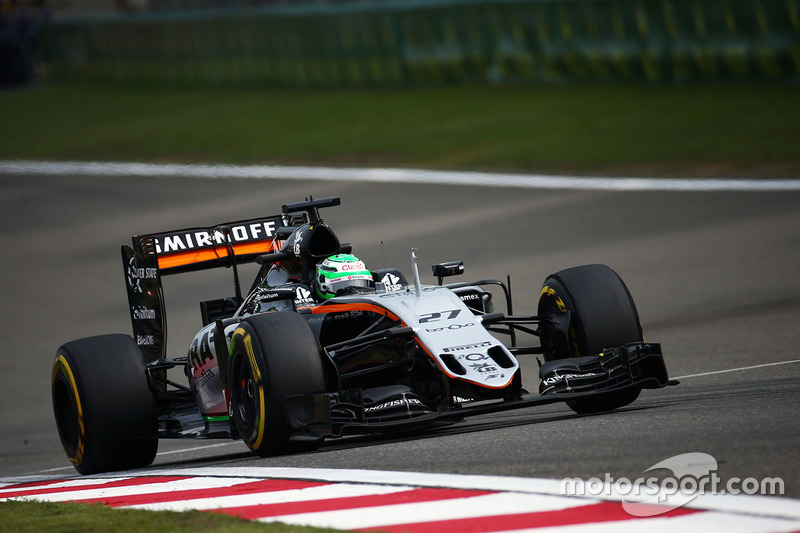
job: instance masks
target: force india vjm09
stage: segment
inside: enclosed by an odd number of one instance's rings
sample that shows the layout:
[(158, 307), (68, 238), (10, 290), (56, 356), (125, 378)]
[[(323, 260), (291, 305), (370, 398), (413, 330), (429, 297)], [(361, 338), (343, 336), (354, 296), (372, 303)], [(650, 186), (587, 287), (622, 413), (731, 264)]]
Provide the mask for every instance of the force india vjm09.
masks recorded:
[[(443, 284), (444, 278), (464, 273), (463, 262), (453, 261), (432, 266), (439, 285), (422, 285), (413, 251), (411, 283), (398, 269), (369, 270), (321, 219), (319, 209), (339, 205), (338, 197), (284, 204), (281, 215), (230, 223), (133, 237), (133, 247), (121, 247), (134, 336), (116, 334), (82, 338), (59, 347), (52, 372), (52, 396), (57, 429), (69, 460), (83, 474), (140, 467), (153, 462), (160, 438), (241, 439), (261, 457), (314, 446), (324, 439), (436, 425), (473, 415), (563, 401), (578, 413), (602, 412), (633, 403), (643, 388), (660, 388), (670, 383), (659, 344), (644, 342), (635, 304), (620, 276), (604, 265), (587, 265), (563, 270), (546, 278), (538, 300), (538, 316), (514, 316), (509, 281), (487, 280)], [(166, 319), (162, 276), (217, 267), (232, 268), (235, 296), (200, 303), (203, 326), (191, 342), (186, 357), (166, 356)], [(522, 387), (519, 354), (541, 355), (539, 394), (531, 395)], [(254, 261), (261, 266), (248, 292), (242, 295), (237, 265)], [(187, 382), (178, 383), (167, 376), (169, 368), (182, 368)], [(505, 312), (497, 312), (490, 289), (503, 295)], [(539, 337), (535, 346), (518, 346), (521, 335)]]

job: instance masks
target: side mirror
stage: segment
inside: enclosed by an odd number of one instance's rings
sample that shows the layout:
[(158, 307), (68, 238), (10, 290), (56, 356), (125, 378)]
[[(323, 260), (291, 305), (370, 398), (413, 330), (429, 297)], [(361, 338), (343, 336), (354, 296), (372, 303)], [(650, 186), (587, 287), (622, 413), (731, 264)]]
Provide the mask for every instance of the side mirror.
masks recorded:
[(433, 274), (437, 279), (441, 287), (443, 278), (453, 276), (464, 274), (464, 268), (463, 261), (452, 261), (436, 264), (432, 266)]

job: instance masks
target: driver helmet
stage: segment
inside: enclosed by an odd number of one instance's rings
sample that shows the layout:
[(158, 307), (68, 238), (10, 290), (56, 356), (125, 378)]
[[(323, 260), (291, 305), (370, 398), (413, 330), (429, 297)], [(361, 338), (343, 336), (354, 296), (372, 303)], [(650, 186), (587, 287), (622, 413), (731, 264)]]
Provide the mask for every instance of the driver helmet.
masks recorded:
[(317, 265), (316, 269), (315, 284), (317, 295), (323, 299), (330, 299), (337, 295), (350, 294), (356, 294), (360, 292), (367, 292), (374, 289), (374, 281), (371, 273), (366, 267), (365, 263), (355, 256), (350, 254), (337, 254), (329, 257)]

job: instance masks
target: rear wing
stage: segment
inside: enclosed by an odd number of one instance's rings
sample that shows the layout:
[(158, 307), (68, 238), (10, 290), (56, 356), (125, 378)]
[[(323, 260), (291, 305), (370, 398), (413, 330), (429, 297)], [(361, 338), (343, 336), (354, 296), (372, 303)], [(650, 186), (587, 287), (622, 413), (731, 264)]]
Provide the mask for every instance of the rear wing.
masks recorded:
[(134, 250), (140, 249), (150, 255), (155, 255), (160, 275), (166, 275), (232, 265), (231, 257), (235, 256), (237, 264), (253, 262), (257, 256), (274, 251), (278, 229), (290, 225), (292, 221), (283, 214), (271, 217), (250, 219), (222, 224), (210, 227), (192, 228), (133, 237)]
[(279, 250), (280, 242), (277, 237), (281, 228), (302, 225), (307, 221), (307, 214), (287, 214), (243, 220), (207, 227), (191, 228), (136, 236), (132, 237), (132, 246), (122, 245), (121, 251), (134, 338), (148, 362), (166, 357), (166, 317), (161, 276), (222, 267), (233, 267), (235, 286), (239, 297), (237, 264), (254, 262), (257, 256)]

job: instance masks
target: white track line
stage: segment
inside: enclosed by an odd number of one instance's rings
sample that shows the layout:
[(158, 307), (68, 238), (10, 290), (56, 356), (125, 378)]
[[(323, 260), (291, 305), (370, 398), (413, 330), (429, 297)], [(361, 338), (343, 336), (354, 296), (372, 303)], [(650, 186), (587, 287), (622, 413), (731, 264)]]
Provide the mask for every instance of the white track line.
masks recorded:
[[(195, 447), (159, 452), (157, 453), (157, 457), (204, 450), (238, 445), (242, 446), (241, 440), (234, 442), (228, 442), (216, 444), (199, 446)], [(41, 470), (24, 474), (21, 475), (26, 476), (35, 476), (31, 479), (41, 479), (41, 477), (35, 477), (39, 474), (63, 471), (74, 471), (74, 466), (65, 466)]]
[(181, 177), (215, 179), (278, 179), (438, 184), (545, 189), (637, 191), (800, 191), (800, 179), (712, 179), (690, 178), (672, 179), (656, 178), (570, 176), (422, 170), (389, 168), (346, 168), (291, 166), (245, 165), (158, 164), (123, 162), (0, 161), (0, 174), (90, 176), (141, 177)]
[(737, 368), (713, 371), (692, 374), (671, 378), (678, 380), (682, 379), (712, 375), (753, 369), (774, 366), (796, 363), (800, 363), (800, 358), (795, 360), (791, 360), (778, 362), (768, 363)]
[(180, 449), (167, 451), (157, 453), (157, 456), (162, 456), (190, 452), (210, 449), (235, 445), (241, 445), (241, 440), (236, 442), (229, 442), (217, 444), (207, 445), (188, 448), (184, 449)]

